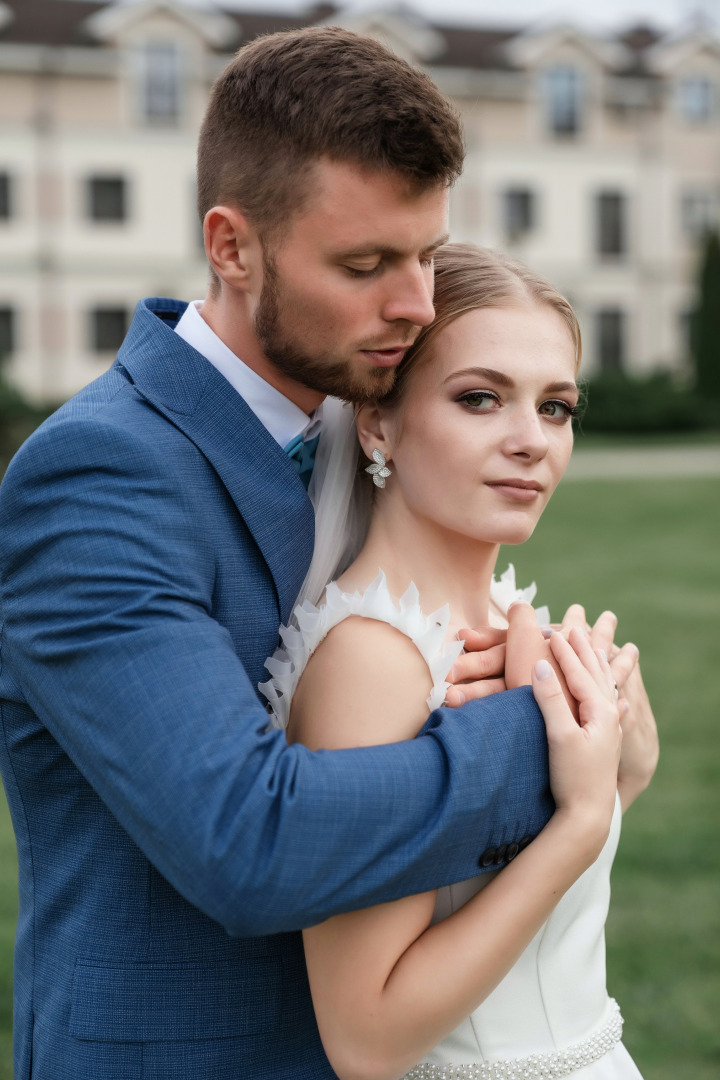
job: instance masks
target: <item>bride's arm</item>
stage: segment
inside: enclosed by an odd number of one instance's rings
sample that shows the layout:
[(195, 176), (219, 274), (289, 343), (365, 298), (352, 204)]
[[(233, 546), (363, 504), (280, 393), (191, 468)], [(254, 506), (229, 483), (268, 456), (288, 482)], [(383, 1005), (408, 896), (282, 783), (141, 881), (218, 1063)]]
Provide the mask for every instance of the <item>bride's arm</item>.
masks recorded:
[[(582, 702), (584, 727), (572, 719), (555, 676), (533, 684), (548, 727), (553, 788), (558, 810), (538, 838), (483, 890), (445, 921), (430, 927), (436, 896), (435, 891), (335, 917), (303, 933), (313, 1002), (325, 1051), (340, 1080), (397, 1080), (479, 1005), (509, 970), (570, 885), (597, 857), (608, 831), (614, 801), (619, 739), (618, 723), (607, 674), (587, 643), (576, 634), (573, 641), (587, 670), (564, 639), (552, 644), (576, 695)], [(428, 714), (424, 701), (431, 685), (428, 673), (412, 642), (388, 626), (356, 618), (336, 626), (308, 665), (295, 698), (289, 736), (316, 749), (395, 741), (416, 734)]]

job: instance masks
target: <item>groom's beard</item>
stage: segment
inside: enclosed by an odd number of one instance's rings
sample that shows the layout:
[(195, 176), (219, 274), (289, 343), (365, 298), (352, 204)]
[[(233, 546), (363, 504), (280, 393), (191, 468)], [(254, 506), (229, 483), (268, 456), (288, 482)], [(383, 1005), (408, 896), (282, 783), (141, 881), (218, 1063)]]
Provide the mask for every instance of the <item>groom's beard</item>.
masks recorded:
[[(302, 385), (322, 393), (360, 404), (383, 397), (394, 385), (397, 368), (368, 367), (361, 371), (350, 359), (343, 360), (330, 352), (307, 352), (305, 343), (297, 339), (302, 335), (295, 331), (281, 306), (277, 271), (271, 258), (266, 252), (263, 259), (264, 269), (264, 281), (255, 316), (254, 327), (255, 334), (265, 354), (278, 370)], [(413, 328), (410, 340), (415, 337), (418, 328)]]

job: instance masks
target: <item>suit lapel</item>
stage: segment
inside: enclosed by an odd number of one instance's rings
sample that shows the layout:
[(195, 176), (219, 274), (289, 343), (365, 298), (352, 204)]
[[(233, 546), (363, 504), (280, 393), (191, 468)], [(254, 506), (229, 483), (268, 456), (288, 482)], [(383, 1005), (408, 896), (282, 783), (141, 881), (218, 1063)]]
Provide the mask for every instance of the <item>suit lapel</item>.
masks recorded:
[(312, 505), (292, 463), (241, 397), (209, 362), (171, 330), (186, 305), (168, 299), (141, 302), (118, 358), (143, 396), (198, 447), (214, 468), (248, 526), (270, 569), (277, 591), (281, 619), (286, 623), (310, 562), (314, 540), (314, 515)]

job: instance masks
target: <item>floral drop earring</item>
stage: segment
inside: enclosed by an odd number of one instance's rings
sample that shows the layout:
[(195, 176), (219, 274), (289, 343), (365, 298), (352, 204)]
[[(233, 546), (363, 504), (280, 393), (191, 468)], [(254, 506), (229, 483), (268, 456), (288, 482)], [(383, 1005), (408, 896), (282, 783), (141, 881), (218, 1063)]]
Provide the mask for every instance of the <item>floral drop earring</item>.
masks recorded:
[(372, 458), (375, 463), (365, 468), (365, 472), (371, 474), (374, 485), (381, 488), (385, 487), (386, 480), (392, 473), (386, 464), (386, 459), (384, 453), (376, 447), (372, 452)]

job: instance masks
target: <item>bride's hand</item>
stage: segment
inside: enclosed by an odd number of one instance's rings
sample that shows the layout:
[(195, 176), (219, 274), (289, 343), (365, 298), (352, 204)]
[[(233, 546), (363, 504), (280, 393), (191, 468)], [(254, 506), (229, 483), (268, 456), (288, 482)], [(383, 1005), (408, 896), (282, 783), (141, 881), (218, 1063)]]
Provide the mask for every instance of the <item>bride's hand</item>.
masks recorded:
[(618, 789), (624, 811), (648, 785), (656, 769), (659, 752), (657, 728), (651, 705), (645, 689), (638, 661), (638, 649), (633, 643), (627, 643), (620, 647), (613, 642), (618, 620), (612, 611), (604, 611), (591, 629), (586, 625), (584, 609), (579, 605), (573, 605), (566, 613), (562, 626), (567, 630), (572, 626), (587, 627), (593, 647), (603, 649), (610, 659), (610, 665), (619, 694), (619, 708), (623, 733), (623, 741), (618, 774)]
[(584, 607), (579, 604), (573, 604), (567, 610), (560, 625), (548, 628), (562, 631), (566, 639), (572, 627), (583, 629), (589, 636), (594, 649), (602, 649), (608, 657), (616, 686), (621, 693), (637, 662), (638, 650), (634, 644), (628, 643), (620, 647), (615, 644), (614, 639), (617, 626), (617, 617), (612, 611), (606, 610), (598, 618), (592, 627), (588, 624)]
[(622, 739), (613, 673), (602, 650), (593, 650), (589, 636), (575, 627), (569, 634), (569, 641), (561, 634), (553, 634), (549, 641), (550, 648), (563, 673), (569, 689), (578, 704), (578, 721), (573, 717), (554, 671), (546, 661), (539, 661), (533, 672), (533, 691), (546, 723), (550, 758), (550, 780), (558, 814), (586, 829), (589, 840), (601, 846), (607, 834), (614, 807)]

